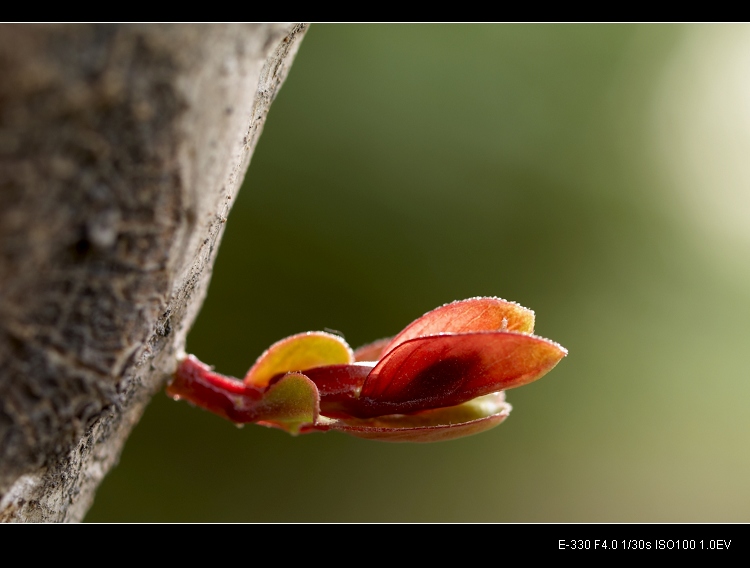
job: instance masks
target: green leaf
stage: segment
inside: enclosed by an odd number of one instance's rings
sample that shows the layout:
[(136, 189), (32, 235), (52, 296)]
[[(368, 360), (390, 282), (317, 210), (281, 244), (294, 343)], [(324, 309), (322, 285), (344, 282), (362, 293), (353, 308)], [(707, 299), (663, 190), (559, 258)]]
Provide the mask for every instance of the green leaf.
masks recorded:
[(350, 363), (354, 361), (352, 349), (341, 337), (332, 334), (318, 331), (302, 333), (291, 336), (276, 342), (262, 354), (248, 372), (244, 379), (245, 384), (261, 387), (265, 387), (273, 377), (281, 373), (302, 371), (319, 366)]
[(317, 422), (320, 411), (318, 390), (314, 383), (303, 374), (299, 373), (288, 373), (271, 385), (254, 409), (258, 417), (257, 424), (276, 427), (296, 435), (303, 425), (311, 425)]

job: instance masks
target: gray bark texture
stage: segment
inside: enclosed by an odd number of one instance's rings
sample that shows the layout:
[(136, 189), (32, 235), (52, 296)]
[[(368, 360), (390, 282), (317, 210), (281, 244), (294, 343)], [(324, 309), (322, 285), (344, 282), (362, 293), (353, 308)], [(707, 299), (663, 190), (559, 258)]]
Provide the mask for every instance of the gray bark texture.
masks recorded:
[(303, 24), (0, 24), (0, 373), (0, 520), (7, 522), (78, 522), (83, 519), (104, 476), (116, 464), (125, 441), (152, 396), (164, 389), (204, 298), (227, 215), (242, 181), (271, 103), (287, 73), (307, 26)]

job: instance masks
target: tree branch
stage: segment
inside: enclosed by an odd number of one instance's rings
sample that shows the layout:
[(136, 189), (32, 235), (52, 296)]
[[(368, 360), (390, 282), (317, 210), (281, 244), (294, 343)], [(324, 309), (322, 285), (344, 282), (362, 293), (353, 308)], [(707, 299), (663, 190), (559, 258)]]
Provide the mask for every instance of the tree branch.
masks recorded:
[(300, 24), (4, 25), (0, 27), (0, 224), (0, 520), (8, 522), (77, 522), (83, 518), (103, 477), (117, 461), (125, 441), (153, 395), (163, 389), (203, 301), (226, 218), (243, 178), (272, 100), (285, 77), (307, 26)]

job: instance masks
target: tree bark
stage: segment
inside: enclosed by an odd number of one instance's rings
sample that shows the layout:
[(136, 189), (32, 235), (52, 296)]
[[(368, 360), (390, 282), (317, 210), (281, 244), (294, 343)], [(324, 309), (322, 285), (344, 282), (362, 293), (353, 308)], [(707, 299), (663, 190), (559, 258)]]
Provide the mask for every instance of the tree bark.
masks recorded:
[(124, 443), (152, 396), (165, 386), (204, 298), (228, 212), (241, 184), (273, 98), (284, 80), (307, 26), (303, 24), (5, 24), (0, 27), (0, 349), (0, 520), (7, 522), (77, 522), (82, 520), (103, 477), (117, 461)]

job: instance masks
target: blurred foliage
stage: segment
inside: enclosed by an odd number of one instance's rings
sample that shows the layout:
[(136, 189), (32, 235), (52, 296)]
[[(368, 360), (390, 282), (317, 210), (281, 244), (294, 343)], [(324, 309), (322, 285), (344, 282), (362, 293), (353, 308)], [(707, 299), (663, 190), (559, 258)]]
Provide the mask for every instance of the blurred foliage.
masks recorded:
[[(395, 333), (424, 312), (451, 300), (493, 294), (536, 310), (538, 334), (563, 344), (571, 354), (539, 382), (507, 393), (514, 410), (507, 421), (490, 432), (442, 444), (413, 445), (378, 443), (330, 433), (296, 437), (257, 426), (240, 429), (206, 412), (157, 395), (127, 444), (119, 465), (105, 478), (86, 522), (750, 522), (750, 415), (744, 406), (750, 392), (747, 368), (750, 231), (723, 232), (725, 211), (749, 222), (748, 178), (738, 178), (742, 190), (707, 217), (705, 204), (725, 199), (712, 172), (726, 171), (715, 142), (733, 134), (750, 143), (750, 125), (739, 114), (748, 86), (733, 100), (722, 85), (750, 35), (748, 26), (678, 25), (312, 25), (273, 107), (243, 187), (227, 224), (206, 303), (189, 338), (188, 350), (223, 373), (242, 377), (263, 349), (282, 337), (306, 330), (338, 330), (354, 346)], [(727, 121), (701, 120), (705, 108)]]

